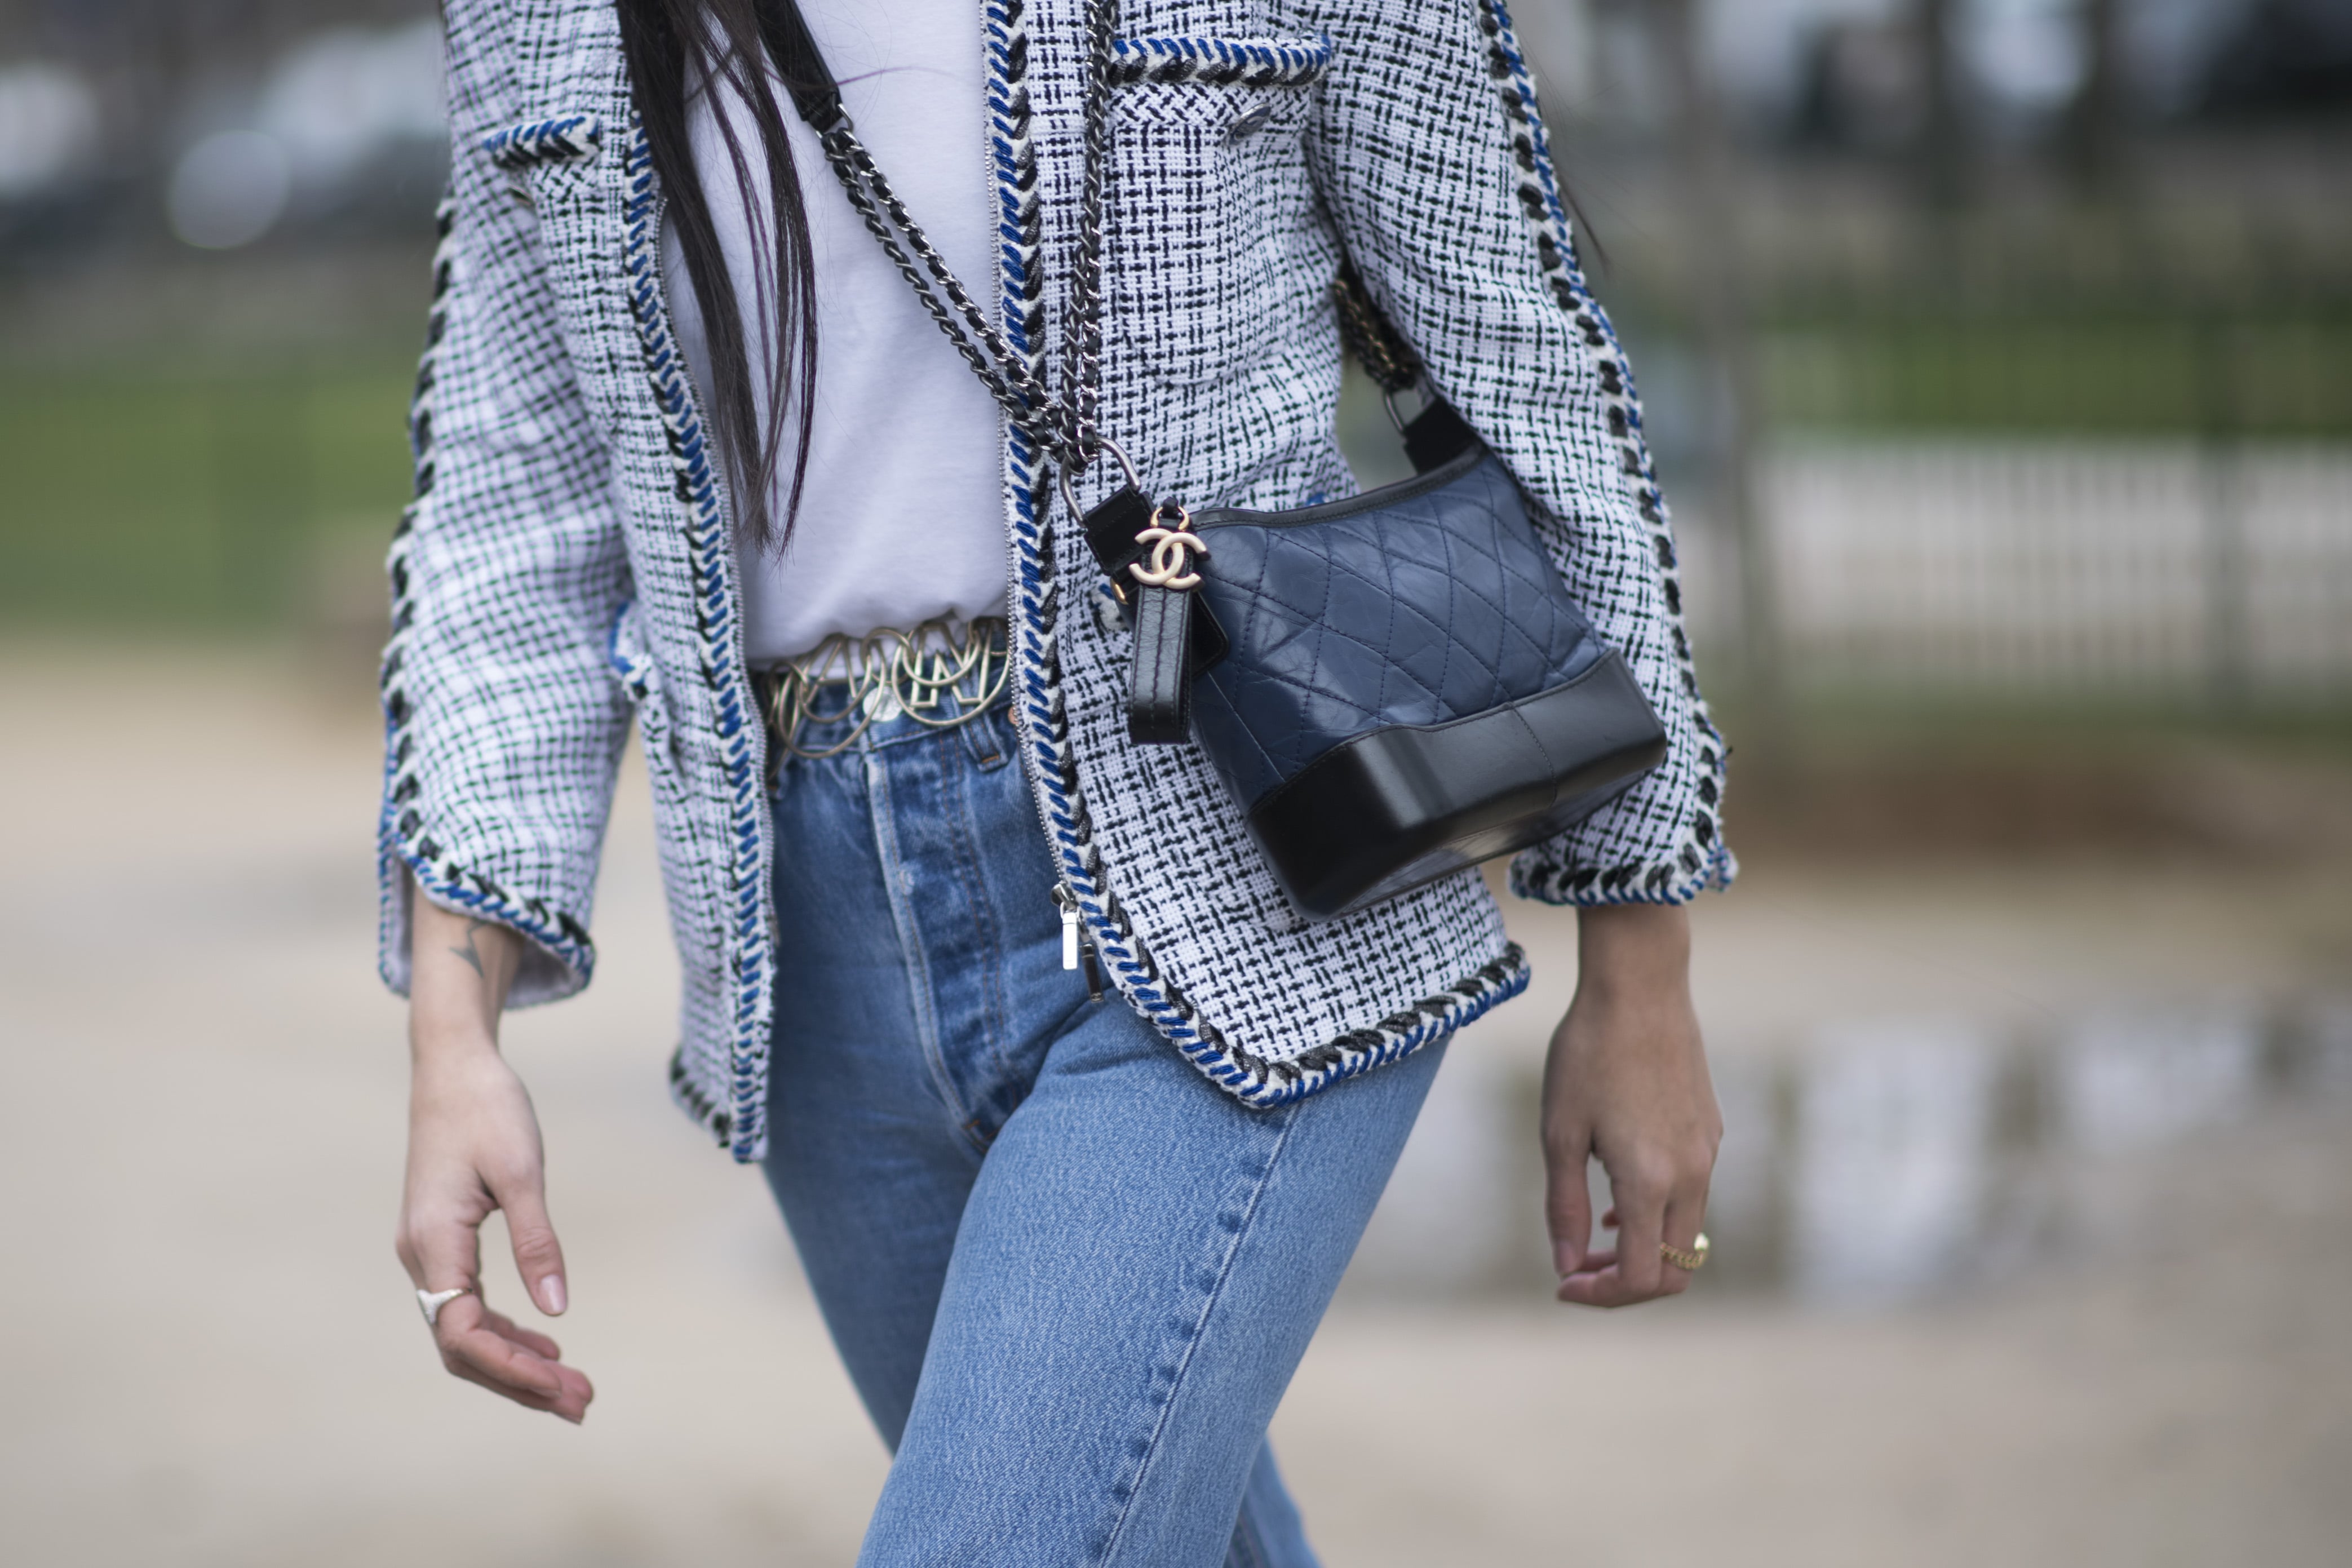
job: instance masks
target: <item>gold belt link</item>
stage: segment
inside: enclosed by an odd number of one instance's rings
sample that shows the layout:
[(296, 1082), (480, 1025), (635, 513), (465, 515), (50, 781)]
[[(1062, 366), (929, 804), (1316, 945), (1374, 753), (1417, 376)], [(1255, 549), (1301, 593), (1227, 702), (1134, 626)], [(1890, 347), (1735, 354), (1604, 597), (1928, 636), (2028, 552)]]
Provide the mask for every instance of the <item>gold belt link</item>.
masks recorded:
[[(837, 755), (856, 743), (876, 721), (902, 714), (929, 728), (947, 731), (970, 721), (989, 710), (1006, 689), (1010, 668), (1003, 618), (979, 616), (967, 623), (939, 616), (906, 632), (886, 626), (857, 637), (835, 633), (806, 654), (757, 672), (765, 686), (767, 717), (778, 744), (777, 754), (815, 761)], [(799, 735), (806, 725), (841, 722), (856, 715), (856, 722), (849, 733), (822, 751), (802, 747)], [(820, 690), (840, 685), (845, 692), (837, 708), (820, 709)]]

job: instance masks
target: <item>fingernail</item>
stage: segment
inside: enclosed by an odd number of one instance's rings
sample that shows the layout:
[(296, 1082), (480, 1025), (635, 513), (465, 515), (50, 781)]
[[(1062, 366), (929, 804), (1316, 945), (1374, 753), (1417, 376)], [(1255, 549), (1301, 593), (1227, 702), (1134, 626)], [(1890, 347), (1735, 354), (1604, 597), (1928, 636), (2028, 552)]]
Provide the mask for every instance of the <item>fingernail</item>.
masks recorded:
[(567, 1300), (564, 1282), (561, 1275), (550, 1275), (541, 1281), (541, 1293), (545, 1310), (551, 1315), (561, 1315), (567, 1310)]
[(1574, 1249), (1567, 1242), (1555, 1243), (1555, 1268), (1558, 1278), (1564, 1280), (1573, 1273), (1579, 1259)]

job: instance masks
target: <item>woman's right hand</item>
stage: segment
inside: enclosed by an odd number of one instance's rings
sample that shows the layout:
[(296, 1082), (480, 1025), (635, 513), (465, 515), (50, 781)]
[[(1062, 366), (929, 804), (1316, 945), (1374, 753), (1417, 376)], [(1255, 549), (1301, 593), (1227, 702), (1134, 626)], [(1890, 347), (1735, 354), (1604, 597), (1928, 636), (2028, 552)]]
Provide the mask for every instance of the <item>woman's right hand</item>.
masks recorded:
[(525, 1290), (541, 1312), (559, 1316), (569, 1305), (562, 1256), (545, 1205), (541, 1138), (528, 1091), (497, 1048), (497, 1021), (520, 955), (520, 938), (508, 929), (448, 912), (413, 893), (411, 1042), (412, 1081), (406, 1177), (395, 1245), (400, 1259), (418, 1290), (472, 1288), (440, 1309), (433, 1332), (446, 1369), (517, 1403), (579, 1423), (594, 1394), (585, 1374), (562, 1363), (555, 1342), (488, 1309), (483, 1294), (478, 1232), (492, 1210), (503, 1211)]

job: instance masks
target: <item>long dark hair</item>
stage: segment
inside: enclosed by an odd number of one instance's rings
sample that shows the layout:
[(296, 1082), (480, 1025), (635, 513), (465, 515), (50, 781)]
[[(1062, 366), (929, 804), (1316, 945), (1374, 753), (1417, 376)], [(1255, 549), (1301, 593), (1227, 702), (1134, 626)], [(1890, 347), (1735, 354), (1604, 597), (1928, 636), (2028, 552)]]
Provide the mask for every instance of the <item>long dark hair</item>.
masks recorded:
[[(617, 0), (623, 47), (656, 173), (663, 186), (708, 338), (708, 368), (718, 441), (743, 531), (767, 547), (788, 539), (804, 486), (818, 348), (813, 258), (806, 208), (762, 40), (759, 0)], [(688, 79), (709, 93), (733, 95), (749, 108), (759, 134), (756, 149), (741, 143), (723, 101), (718, 120), (759, 260), (751, 318), (762, 328), (768, 413), (763, 423), (758, 411), (744, 312), (723, 257), (689, 142)], [(798, 411), (791, 481), (782, 518), (770, 504), (783, 451), (786, 409)], [(772, 199), (763, 213), (750, 200), (751, 155), (764, 163)]]

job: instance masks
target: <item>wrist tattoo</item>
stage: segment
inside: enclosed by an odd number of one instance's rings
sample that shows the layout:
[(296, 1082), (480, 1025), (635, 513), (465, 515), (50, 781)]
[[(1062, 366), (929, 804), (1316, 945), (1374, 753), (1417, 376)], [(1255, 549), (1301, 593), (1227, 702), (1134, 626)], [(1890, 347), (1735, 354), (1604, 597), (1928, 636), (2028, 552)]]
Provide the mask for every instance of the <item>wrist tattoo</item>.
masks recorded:
[(447, 951), (466, 963), (480, 977), (487, 980), (486, 969), (476, 942), (476, 934), (492, 923), (479, 919), (469, 918), (464, 945), (451, 947)]

